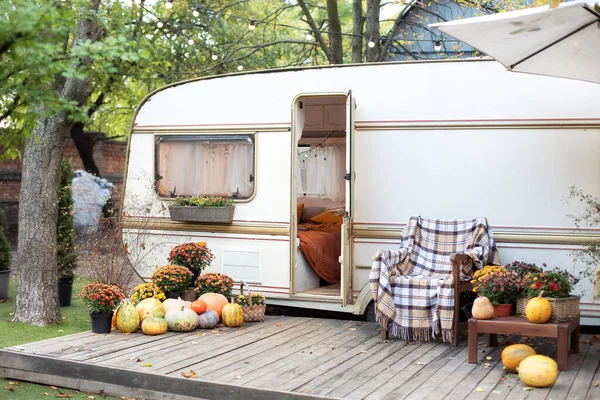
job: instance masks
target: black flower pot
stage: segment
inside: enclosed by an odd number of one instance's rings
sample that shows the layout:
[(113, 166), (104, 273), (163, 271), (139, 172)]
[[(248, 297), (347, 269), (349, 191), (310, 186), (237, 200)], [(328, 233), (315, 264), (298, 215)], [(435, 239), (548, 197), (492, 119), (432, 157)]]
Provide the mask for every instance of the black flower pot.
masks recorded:
[(9, 290), (10, 276), (10, 270), (1, 270), (0, 273), (0, 299), (8, 299)]
[(71, 275), (64, 275), (60, 277), (58, 282), (59, 302), (61, 307), (66, 306), (71, 306), (72, 291), (74, 279), (74, 277), (71, 273)]
[(111, 312), (101, 313), (90, 312), (90, 315), (92, 332), (101, 334), (110, 333), (111, 331), (112, 318), (113, 314)]
[(166, 292), (166, 296), (167, 298), (171, 298), (176, 299), (181, 297), (182, 296), (182, 292)]

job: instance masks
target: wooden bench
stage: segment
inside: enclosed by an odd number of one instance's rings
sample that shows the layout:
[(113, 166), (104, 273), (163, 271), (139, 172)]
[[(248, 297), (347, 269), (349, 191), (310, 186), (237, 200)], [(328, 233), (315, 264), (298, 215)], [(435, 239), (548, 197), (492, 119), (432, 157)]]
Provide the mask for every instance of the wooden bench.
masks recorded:
[(479, 320), (472, 318), (468, 320), (468, 359), (469, 363), (477, 363), (478, 337), (479, 333), (489, 333), (488, 346), (497, 346), (497, 335), (500, 334), (553, 338), (557, 338), (557, 362), (559, 370), (567, 370), (568, 366), (568, 358), (570, 353), (568, 340), (570, 335), (570, 351), (574, 353), (579, 353), (580, 321), (578, 317), (569, 321), (557, 323), (549, 322), (542, 324), (538, 324), (530, 323), (526, 318), (515, 316), (496, 318), (488, 320)]

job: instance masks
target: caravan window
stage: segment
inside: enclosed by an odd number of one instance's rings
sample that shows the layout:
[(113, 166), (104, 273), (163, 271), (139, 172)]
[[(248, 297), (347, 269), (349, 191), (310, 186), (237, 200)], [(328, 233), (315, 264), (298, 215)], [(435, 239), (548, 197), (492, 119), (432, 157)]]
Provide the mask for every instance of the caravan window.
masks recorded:
[(246, 199), (251, 197), (254, 191), (254, 163), (255, 141), (254, 135), (168, 135), (156, 137), (156, 187), (160, 196), (197, 195), (212, 195)]

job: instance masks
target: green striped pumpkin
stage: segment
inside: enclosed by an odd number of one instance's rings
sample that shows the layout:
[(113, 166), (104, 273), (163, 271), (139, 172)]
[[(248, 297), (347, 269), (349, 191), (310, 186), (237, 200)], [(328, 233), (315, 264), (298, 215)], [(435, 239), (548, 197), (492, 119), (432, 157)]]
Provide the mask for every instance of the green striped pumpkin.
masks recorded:
[(228, 327), (240, 327), (243, 323), (243, 311), (240, 305), (233, 303), (233, 298), (231, 303), (229, 303), (224, 306), (222, 310), (222, 320), (224, 325)]

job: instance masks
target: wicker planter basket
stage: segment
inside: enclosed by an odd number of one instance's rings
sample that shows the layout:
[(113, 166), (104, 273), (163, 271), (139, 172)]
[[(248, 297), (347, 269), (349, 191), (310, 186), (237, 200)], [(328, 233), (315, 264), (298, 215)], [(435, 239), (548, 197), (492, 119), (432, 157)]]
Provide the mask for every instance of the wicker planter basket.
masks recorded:
[[(264, 316), (266, 308), (265, 304), (260, 305), (248, 305), (242, 306), (244, 323), (249, 322), (264, 322)], [(243, 288), (245, 285), (248, 291), (247, 295), (251, 302), (252, 292), (248, 284), (241, 282), (240, 285), (240, 295), (244, 295), (244, 290)]]
[(223, 207), (207, 207), (185, 206), (169, 206), (170, 215), (172, 220), (189, 222), (212, 223), (232, 223), (235, 206)]
[[(577, 317), (580, 315), (580, 296), (570, 296), (566, 298), (553, 298), (545, 297), (550, 303), (552, 312), (549, 322), (565, 322)], [(517, 298), (517, 315), (525, 317), (525, 310), (529, 298)]]

